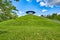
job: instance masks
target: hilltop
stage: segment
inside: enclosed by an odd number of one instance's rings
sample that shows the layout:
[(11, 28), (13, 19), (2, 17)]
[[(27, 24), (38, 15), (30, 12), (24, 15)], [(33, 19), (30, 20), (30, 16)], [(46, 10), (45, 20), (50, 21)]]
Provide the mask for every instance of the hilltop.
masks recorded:
[(56, 21), (45, 18), (33, 15), (28, 15), (24, 16), (14, 19), (0, 23), (1, 25), (12, 26), (24, 26), (22, 25), (27, 26), (37, 26), (35, 25), (40, 26), (45, 26), (50, 27), (48, 26), (52, 27), (50, 26), (56, 26), (60, 25), (60, 23), (59, 23)]
[(60, 40), (60, 30), (59, 32), (60, 28), (60, 22), (53, 20), (52, 20), (45, 18), (33, 15), (27, 15), (14, 19), (3, 22), (0, 23), (0, 40)]

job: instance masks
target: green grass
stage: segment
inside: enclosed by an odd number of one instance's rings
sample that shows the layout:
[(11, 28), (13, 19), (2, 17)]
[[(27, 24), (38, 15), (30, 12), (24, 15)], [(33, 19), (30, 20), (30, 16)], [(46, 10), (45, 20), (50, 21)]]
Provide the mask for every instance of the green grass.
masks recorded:
[(19, 18), (13, 19), (8, 21), (2, 22), (0, 24), (0, 40), (60, 40), (60, 22), (58, 21), (52, 20), (45, 18), (32, 15), (25, 15), (27, 16), (23, 16)]

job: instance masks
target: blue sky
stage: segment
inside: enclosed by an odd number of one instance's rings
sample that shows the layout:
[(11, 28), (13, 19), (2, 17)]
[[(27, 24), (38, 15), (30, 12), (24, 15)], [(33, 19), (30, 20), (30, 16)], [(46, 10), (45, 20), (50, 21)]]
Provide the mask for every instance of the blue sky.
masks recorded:
[(18, 15), (21, 16), (26, 14), (26, 11), (35, 11), (36, 13), (36, 15), (43, 15), (41, 14), (46, 15), (50, 14), (51, 16), (52, 13), (56, 13), (60, 14), (60, 0), (55, 1), (57, 0), (21, 0), (18, 2), (16, 2), (12, 0), (12, 4), (15, 6), (17, 6), (15, 7), (19, 10)]

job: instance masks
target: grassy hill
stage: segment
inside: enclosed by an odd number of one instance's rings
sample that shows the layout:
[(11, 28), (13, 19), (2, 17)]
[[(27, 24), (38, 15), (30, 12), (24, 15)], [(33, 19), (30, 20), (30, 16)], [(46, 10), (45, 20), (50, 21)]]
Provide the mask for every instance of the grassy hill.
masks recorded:
[(60, 28), (60, 22), (59, 21), (51, 20), (46, 18), (40, 17), (33, 15), (25, 15), (27, 16), (23, 16), (19, 18), (13, 19), (8, 21), (2, 22), (0, 24), (0, 40), (60, 40), (60, 30), (59, 32)]

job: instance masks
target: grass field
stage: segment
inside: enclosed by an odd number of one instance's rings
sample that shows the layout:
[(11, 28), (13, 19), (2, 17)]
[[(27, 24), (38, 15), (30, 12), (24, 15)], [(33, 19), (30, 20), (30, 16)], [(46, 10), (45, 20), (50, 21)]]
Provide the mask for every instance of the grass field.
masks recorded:
[(3, 22), (0, 23), (0, 40), (60, 40), (60, 22), (58, 21), (52, 20), (45, 18), (32, 15), (25, 15), (27, 16), (22, 16), (22, 17), (10, 20)]

